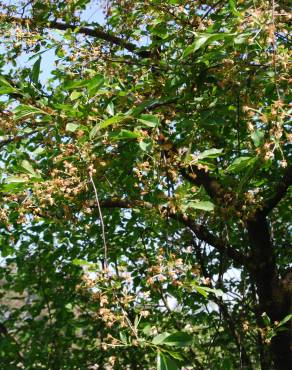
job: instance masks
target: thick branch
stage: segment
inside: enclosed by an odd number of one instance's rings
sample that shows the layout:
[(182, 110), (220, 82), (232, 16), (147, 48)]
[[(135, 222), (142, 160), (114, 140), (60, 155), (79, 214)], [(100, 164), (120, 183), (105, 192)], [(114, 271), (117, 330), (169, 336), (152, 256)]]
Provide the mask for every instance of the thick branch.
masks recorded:
[(69, 30), (73, 30), (77, 33), (96, 38), (106, 41), (112, 44), (117, 45), (143, 58), (151, 58), (151, 51), (141, 49), (133, 43), (127, 41), (122, 38), (115, 35), (113, 33), (102, 30), (101, 27), (97, 28), (92, 28), (70, 24), (67, 24), (56, 21), (49, 21), (45, 23), (39, 23), (37, 20), (29, 18), (21, 18), (0, 13), (0, 20), (8, 22), (14, 22), (23, 26), (28, 26), (32, 28), (41, 28), (56, 29), (64, 31)]
[[(197, 238), (205, 242), (220, 252), (226, 254), (230, 258), (236, 263), (240, 265), (247, 265), (249, 262), (248, 258), (244, 255), (230, 246), (226, 245), (226, 243), (215, 235), (211, 234), (205, 226), (198, 224), (193, 220), (187, 216), (180, 213), (176, 213), (168, 212), (169, 216), (173, 219), (181, 223), (187, 227), (194, 232)], [(137, 200), (132, 201), (116, 199), (112, 199), (108, 200), (100, 200), (100, 206), (104, 208), (126, 208), (128, 209), (138, 207), (144, 208), (149, 210), (156, 209), (155, 206), (148, 202)], [(94, 203), (90, 206), (95, 207)]]
[[(226, 192), (226, 191), (219, 182), (219, 181), (212, 176), (209, 172), (204, 169), (206, 168), (201, 168), (196, 165), (191, 165), (186, 168), (181, 165), (180, 172), (181, 176), (193, 184), (197, 186), (203, 186), (210, 197), (215, 201), (219, 201)], [(170, 150), (174, 152), (174, 153), (178, 153), (178, 150), (175, 145), (162, 135), (160, 138), (160, 143), (163, 144), (165, 143), (171, 146)], [(173, 102), (175, 102), (177, 98), (173, 98)]]
[(190, 170), (183, 169), (180, 171), (183, 177), (192, 183), (198, 186), (203, 186), (205, 189), (207, 193), (213, 200), (217, 200), (224, 195), (225, 192), (220, 183), (207, 172), (203, 169), (200, 169), (196, 166), (191, 166)]
[[(15, 343), (17, 350), (20, 346), (18, 342), (13, 335), (10, 334), (7, 329), (5, 325), (3, 325), (5, 324), (0, 322), (0, 338), (2, 337), (6, 337)], [(18, 350), (16, 352), (21, 362), (22, 364), (24, 360), (23, 354)]]
[(186, 215), (179, 214), (175, 214), (170, 216), (174, 219), (176, 219), (182, 223), (194, 232), (197, 238), (205, 242), (216, 249), (218, 251), (223, 254), (225, 254), (236, 263), (242, 266), (249, 264), (249, 260), (246, 256), (235, 249), (231, 246), (226, 244), (223, 240), (209, 232), (207, 228), (203, 225), (197, 223)]
[(288, 166), (285, 171), (284, 174), (283, 178), (278, 182), (274, 189), (274, 193), (270, 198), (265, 201), (264, 202), (262, 206), (260, 211), (258, 213), (264, 216), (268, 215), (277, 205), (284, 197), (287, 193), (288, 189), (292, 184), (292, 166)]

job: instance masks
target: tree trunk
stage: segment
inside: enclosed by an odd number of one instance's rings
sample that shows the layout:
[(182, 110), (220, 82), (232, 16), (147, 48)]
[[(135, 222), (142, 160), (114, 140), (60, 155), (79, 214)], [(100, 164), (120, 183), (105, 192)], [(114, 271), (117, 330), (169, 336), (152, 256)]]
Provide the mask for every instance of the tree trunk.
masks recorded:
[[(251, 249), (251, 264), (250, 269), (252, 277), (255, 283), (259, 300), (259, 310), (261, 314), (265, 312), (269, 316), (272, 324), (276, 321), (280, 321), (290, 313), (290, 298), (283, 286), (279, 277), (277, 269), (273, 246), (271, 241), (268, 223), (266, 217), (259, 212), (253, 219), (248, 222), (248, 232)], [(291, 339), (291, 330), (280, 332), (272, 339), (270, 349), (271, 358), (274, 363), (275, 370), (287, 370), (291, 369), (292, 360)], [(272, 368), (264, 370), (270, 370)]]

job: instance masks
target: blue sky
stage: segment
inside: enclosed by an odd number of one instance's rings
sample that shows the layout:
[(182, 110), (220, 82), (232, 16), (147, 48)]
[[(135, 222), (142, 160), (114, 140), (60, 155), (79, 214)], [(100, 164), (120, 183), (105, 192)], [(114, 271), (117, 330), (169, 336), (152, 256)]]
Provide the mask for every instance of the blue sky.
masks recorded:
[[(81, 19), (89, 23), (96, 22), (101, 25), (105, 25), (105, 19), (102, 8), (96, 0), (92, 0), (87, 6), (85, 10), (81, 14)], [(51, 76), (51, 71), (55, 68), (54, 63), (56, 59), (55, 53), (55, 49), (51, 49), (42, 54), (41, 65), (40, 82), (44, 85)], [(33, 58), (33, 53), (29, 53), (20, 55), (16, 60), (18, 68), (24, 68), (33, 65), (36, 60), (37, 59)], [(0, 53), (5, 52), (3, 47), (0, 46)], [(5, 69), (8, 71), (11, 66), (7, 65)], [(58, 30), (58, 34), (60, 34), (60, 41), (61, 39), (61, 32)]]

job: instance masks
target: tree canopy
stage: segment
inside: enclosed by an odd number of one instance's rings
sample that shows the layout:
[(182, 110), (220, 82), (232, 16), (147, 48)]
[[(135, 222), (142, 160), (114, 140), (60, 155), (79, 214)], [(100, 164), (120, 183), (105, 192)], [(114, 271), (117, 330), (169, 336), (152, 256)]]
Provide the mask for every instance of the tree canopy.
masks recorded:
[(0, 1), (0, 231), (0, 369), (151, 369), (164, 370), (187, 369), (290, 369), (292, 361), (291, 319), (292, 315), (291, 197), (292, 169), (289, 155), (291, 107), (289, 97), (289, 22), (291, 18), (287, 1), (108, 0), (103, 2), (95, 0)]

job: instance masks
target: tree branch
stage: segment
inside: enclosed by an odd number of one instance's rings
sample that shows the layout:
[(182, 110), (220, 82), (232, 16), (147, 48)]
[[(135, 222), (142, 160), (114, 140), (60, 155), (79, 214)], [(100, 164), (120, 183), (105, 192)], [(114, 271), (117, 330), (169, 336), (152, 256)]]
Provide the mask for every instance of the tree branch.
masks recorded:
[[(240, 354), (240, 359), (243, 365), (248, 366), (248, 368), (251, 368), (251, 362), (244, 346), (242, 336), (239, 330), (237, 330), (235, 323), (229, 311), (227, 304), (223, 301), (222, 297), (217, 297), (215, 294), (212, 298), (214, 302), (218, 305), (224, 319), (228, 326), (233, 337)], [(202, 273), (204, 278), (208, 278), (209, 274), (206, 267), (204, 262), (204, 258), (201, 252), (200, 245), (194, 242), (193, 245), (195, 249), (196, 257), (200, 265)], [(213, 288), (211, 281), (210, 283), (210, 288)]]
[(18, 350), (20, 347), (20, 346), (18, 342), (14, 336), (8, 332), (7, 328), (6, 328), (5, 324), (0, 322), (0, 338), (2, 337), (6, 337), (13, 341), (15, 344), (17, 349), (16, 352), (22, 364), (24, 362), (24, 358), (22, 353)]
[[(100, 206), (103, 208), (117, 208), (132, 209), (136, 207), (144, 208), (149, 210), (154, 209), (154, 207), (151, 203), (139, 200), (130, 200), (132, 201), (117, 199), (119, 198), (111, 198), (113, 199), (105, 200), (100, 200)], [(95, 206), (95, 204), (91, 204), (91, 208)]]
[(94, 190), (95, 197), (98, 210), (99, 214), (101, 227), (102, 231), (102, 237), (104, 248), (104, 260), (103, 267), (107, 267), (107, 259), (108, 249), (106, 239), (105, 231), (105, 227), (103, 219), (103, 217), (100, 204), (98, 195), (95, 183), (92, 176), (93, 174), (92, 170), (94, 169), (92, 167), (89, 171), (89, 178), (91, 183)]
[[(214, 9), (224, 1), (220, 0), (218, 1), (213, 5), (211, 6), (210, 4), (209, 8), (202, 17), (201, 20), (202, 21), (214, 10), (216, 10)], [(219, 9), (217, 10), (220, 10), (220, 6)]]
[[(208, 195), (215, 201), (219, 201), (227, 191), (222, 186), (217, 179), (214, 178), (209, 172), (202, 168), (196, 165), (190, 165), (186, 168), (181, 164), (179, 171), (183, 178), (195, 185), (204, 187)], [(179, 153), (177, 147), (170, 141), (162, 135), (160, 139), (160, 143), (163, 144), (165, 143), (170, 145), (172, 149), (169, 149), (175, 153)], [(168, 103), (175, 102), (178, 98), (174, 98), (167, 102)], [(149, 108), (153, 109), (153, 105)], [(156, 107), (154, 104), (154, 108)]]
[(92, 28), (70, 24), (63, 23), (56, 21), (49, 21), (45, 23), (40, 23), (36, 20), (31, 18), (21, 18), (0, 13), (0, 17), (1, 21), (14, 22), (23, 26), (28, 26), (31, 28), (41, 28), (56, 29), (64, 31), (69, 30), (73, 30), (77, 33), (96, 38), (106, 41), (112, 44), (117, 45), (137, 55), (142, 58), (151, 58), (151, 53), (149, 50), (145, 50), (139, 47), (133, 43), (129, 42), (122, 38), (117, 36), (110, 32), (104, 31), (99, 25), (99, 28)]
[(186, 169), (181, 169), (180, 174), (186, 179), (192, 183), (198, 186), (203, 186), (205, 189), (208, 195), (214, 200), (219, 200), (226, 192), (221, 185), (216, 179), (212, 177), (208, 171), (207, 172), (203, 169), (201, 169), (196, 166), (192, 166), (190, 167), (191, 171), (187, 171)]
[(26, 133), (25, 134), (16, 136), (10, 137), (1, 141), (0, 142), (0, 149), (5, 146), (13, 142), (16, 143), (20, 141), (29, 137), (29, 136), (38, 132), (38, 130), (34, 130), (36, 131), (33, 131)]
[(268, 199), (264, 201), (261, 208), (257, 213), (258, 215), (267, 216), (277, 205), (284, 197), (286, 194), (289, 188), (292, 184), (292, 166), (288, 166), (285, 170), (283, 178), (278, 182), (274, 189), (274, 194)]
[(203, 241), (221, 253), (226, 255), (236, 263), (242, 266), (247, 266), (249, 263), (249, 259), (243, 254), (235, 249), (231, 246), (226, 244), (225, 241), (211, 233), (208, 230), (205, 226), (197, 223), (192, 219), (186, 215), (178, 214), (172, 214), (169, 216), (179, 221), (192, 230), (198, 239)]
[[(224, 241), (211, 233), (208, 230), (204, 225), (198, 224), (185, 214), (169, 212), (168, 211), (169, 217), (179, 222), (194, 232), (197, 238), (205, 242), (220, 252), (225, 254), (236, 263), (240, 265), (249, 265), (249, 258), (232, 247), (227, 245)], [(114, 199), (108, 200), (100, 200), (100, 207), (105, 208), (124, 208), (129, 209), (137, 207), (144, 208), (150, 210), (154, 210), (157, 208), (155, 206), (148, 202), (137, 200), (130, 201), (126, 200)], [(96, 203), (89, 204), (92, 208), (96, 207)]]

